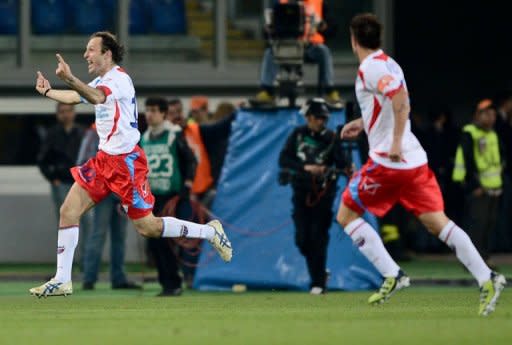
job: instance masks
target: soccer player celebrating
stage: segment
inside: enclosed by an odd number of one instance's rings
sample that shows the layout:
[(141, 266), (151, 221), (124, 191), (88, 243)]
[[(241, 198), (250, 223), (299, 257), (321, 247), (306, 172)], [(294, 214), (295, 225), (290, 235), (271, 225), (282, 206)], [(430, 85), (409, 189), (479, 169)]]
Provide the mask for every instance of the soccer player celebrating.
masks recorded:
[(112, 192), (120, 197), (122, 206), (140, 234), (146, 237), (179, 237), (208, 239), (224, 261), (230, 261), (232, 256), (231, 244), (224, 232), (221, 223), (215, 220), (203, 225), (185, 221), (170, 217), (155, 217), (152, 212), (154, 201), (147, 179), (148, 171), (146, 156), (138, 145), (140, 134), (137, 128), (137, 105), (133, 83), (128, 74), (118, 65), (122, 60), (124, 49), (118, 42), (115, 36), (108, 32), (97, 32), (90, 37), (84, 55), (88, 65), (88, 72), (96, 77), (91, 83), (85, 84), (73, 75), (69, 66), (59, 54), (56, 55), (58, 62), (56, 74), (72, 90), (54, 90), (41, 72), (37, 72), (36, 89), (40, 94), (59, 102), (68, 104), (91, 103), (95, 108), (96, 126), (100, 140), (98, 154), (83, 165), (70, 169), (75, 181), (60, 209), (57, 254), (57, 268), (55, 277), (43, 285), (30, 289), (30, 293), (39, 297), (66, 295), (72, 294), (71, 274), (74, 251), (78, 241), (79, 231), (78, 227), (80, 216)]
[(417, 216), (427, 229), (454, 250), (458, 259), (476, 279), (480, 287), (480, 299), (479, 314), (485, 316), (493, 311), (500, 294), (506, 283), (504, 276), (490, 270), (481, 257), (466, 233), (445, 215), (442, 194), (434, 175), (428, 166), (426, 153), (412, 132), (409, 117), (410, 108), (408, 94), (403, 72), (400, 66), (380, 49), (382, 27), (374, 14), (359, 14), (352, 19), (350, 26), (352, 48), (360, 63), (355, 87), (357, 99), (363, 116), (346, 124), (341, 133), (342, 139), (356, 138), (364, 129), (368, 137), (369, 145), (369, 158), (365, 165), (353, 176), (343, 194), (341, 203), (337, 216), (338, 221), (362, 253), (376, 268), (384, 278), (381, 288), (369, 298), (368, 303), (373, 304), (385, 302), (394, 292), (410, 285), (409, 278), (400, 268), (390, 256), (377, 233), (361, 216), (365, 209), (380, 217), (385, 215), (395, 203), (399, 203)]

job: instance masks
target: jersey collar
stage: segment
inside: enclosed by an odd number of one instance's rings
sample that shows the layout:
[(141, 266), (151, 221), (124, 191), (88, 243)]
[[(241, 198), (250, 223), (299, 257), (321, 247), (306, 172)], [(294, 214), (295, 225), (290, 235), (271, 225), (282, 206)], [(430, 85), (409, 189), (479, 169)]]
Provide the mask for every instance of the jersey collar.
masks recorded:
[(369, 61), (370, 60), (376, 56), (383, 54), (383, 50), (382, 49), (378, 49), (378, 50), (370, 54), (362, 60), (360, 65), (362, 65), (365, 61)]

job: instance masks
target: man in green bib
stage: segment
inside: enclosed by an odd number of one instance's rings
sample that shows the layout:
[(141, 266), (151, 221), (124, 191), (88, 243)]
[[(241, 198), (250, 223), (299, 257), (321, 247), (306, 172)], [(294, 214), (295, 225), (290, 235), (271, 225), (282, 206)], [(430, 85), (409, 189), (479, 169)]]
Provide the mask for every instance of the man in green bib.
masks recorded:
[(457, 149), (454, 168), (452, 178), (454, 182), (462, 183), (465, 193), (465, 211), (468, 233), (484, 260), (489, 260), (489, 242), (490, 232), (495, 229), (498, 213), (499, 201), (503, 185), (502, 176), (503, 162), (501, 150), (502, 148), (497, 135), (493, 129), (496, 119), (496, 111), (491, 100), (485, 99), (478, 103), (472, 123), (465, 126), (462, 133), (460, 143)]
[[(145, 103), (145, 115), (148, 128), (141, 138), (140, 145), (146, 153), (149, 169), (149, 183), (155, 198), (154, 214), (160, 214), (168, 201), (176, 196), (188, 199), (188, 191), (192, 185), (196, 167), (196, 160), (185, 139), (180, 127), (169, 123), (165, 118), (168, 108), (168, 101), (163, 98), (148, 98)], [(162, 286), (162, 291), (158, 296), (176, 296), (181, 294), (182, 279), (179, 273), (179, 264), (167, 238), (150, 238), (148, 242), (148, 247), (154, 259), (158, 272), (159, 281)], [(177, 203), (176, 216), (186, 219), (187, 217), (180, 213), (182, 203)]]

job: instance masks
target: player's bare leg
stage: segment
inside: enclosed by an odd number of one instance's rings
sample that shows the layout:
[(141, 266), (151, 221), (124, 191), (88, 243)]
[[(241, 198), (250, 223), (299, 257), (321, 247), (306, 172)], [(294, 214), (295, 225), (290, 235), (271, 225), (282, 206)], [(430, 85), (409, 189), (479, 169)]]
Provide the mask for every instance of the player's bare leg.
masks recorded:
[(456, 255), (459, 260), (468, 270), (478, 282), (481, 291), (480, 300), (479, 314), (485, 316), (494, 311), (495, 306), (502, 290), (506, 283), (505, 277), (499, 273), (493, 272), (485, 263), (467, 234), (447, 217), (444, 212), (432, 212), (421, 214), (418, 218), (431, 233), (439, 238), (455, 251)]
[(361, 214), (355, 212), (342, 203), (338, 211), (337, 220), (344, 229), (347, 234), (358, 247), (360, 251), (376, 268), (385, 279), (379, 291), (371, 295), (368, 301), (371, 304), (377, 304), (385, 302), (395, 292), (410, 285), (410, 278), (405, 274), (391, 257), (385, 248), (381, 239), (376, 230), (371, 227), (365, 220), (361, 218)]
[(78, 225), (81, 217), (85, 212), (94, 206), (94, 203), (85, 190), (79, 184), (74, 183), (67, 195), (60, 209), (57, 254), (57, 268), (55, 276), (48, 282), (40, 286), (29, 289), (31, 294), (38, 297), (57, 296), (64, 296), (72, 294), (72, 288), (71, 275), (74, 251), (78, 243), (79, 231)]
[(232, 246), (222, 227), (221, 223), (217, 220), (213, 220), (206, 224), (200, 224), (188, 221), (181, 220), (174, 217), (155, 217), (152, 213), (141, 218), (132, 220), (135, 227), (139, 234), (146, 237), (170, 237), (193, 238), (199, 238), (208, 240), (217, 251), (224, 261), (229, 262), (232, 257)]

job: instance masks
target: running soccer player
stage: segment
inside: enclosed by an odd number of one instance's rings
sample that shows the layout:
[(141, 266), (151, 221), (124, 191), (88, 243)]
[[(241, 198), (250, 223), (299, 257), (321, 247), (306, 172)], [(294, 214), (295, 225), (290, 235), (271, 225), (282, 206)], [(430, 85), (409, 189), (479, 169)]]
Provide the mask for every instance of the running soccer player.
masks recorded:
[(218, 252), (224, 261), (229, 262), (232, 256), (232, 248), (220, 222), (215, 220), (203, 225), (177, 219), (173, 217), (155, 217), (152, 212), (154, 201), (147, 179), (148, 171), (146, 156), (138, 144), (141, 135), (137, 127), (137, 105), (134, 87), (131, 78), (118, 64), (122, 61), (124, 50), (114, 35), (108, 32), (96, 32), (89, 39), (84, 56), (88, 65), (88, 72), (96, 77), (91, 83), (85, 84), (73, 75), (69, 66), (60, 55), (56, 54), (58, 62), (56, 74), (71, 90), (54, 90), (41, 72), (37, 71), (36, 89), (40, 94), (59, 102), (68, 104), (87, 103), (93, 104), (95, 108), (95, 122), (100, 140), (98, 154), (84, 164), (70, 169), (75, 181), (60, 209), (57, 254), (57, 266), (56, 275), (47, 283), (29, 290), (31, 294), (40, 297), (66, 295), (72, 294), (71, 272), (74, 252), (79, 236), (79, 220), (82, 215), (112, 192), (120, 197), (122, 206), (140, 234), (146, 237), (178, 237), (207, 239)]
[(433, 173), (428, 166), (426, 153), (412, 132), (409, 119), (410, 108), (407, 87), (401, 67), (380, 49), (382, 26), (374, 14), (359, 14), (352, 19), (350, 26), (352, 48), (360, 63), (355, 86), (357, 99), (363, 116), (346, 124), (340, 133), (343, 139), (355, 138), (364, 130), (368, 136), (369, 146), (369, 158), (365, 165), (353, 176), (343, 194), (341, 204), (337, 216), (338, 221), (362, 253), (376, 268), (384, 278), (381, 288), (368, 299), (369, 304), (376, 304), (384, 302), (396, 291), (409, 286), (409, 278), (394, 261), (386, 250), (379, 235), (361, 216), (366, 210), (380, 217), (384, 216), (395, 203), (399, 203), (419, 218), (426, 228), (454, 250), (458, 259), (476, 279), (480, 287), (480, 299), (479, 314), (485, 316), (493, 311), (500, 294), (506, 283), (504, 276), (490, 270), (481, 257), (466, 233), (445, 215), (443, 198), (439, 186)]

